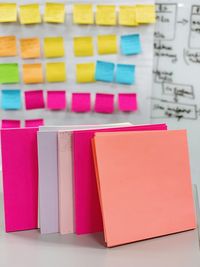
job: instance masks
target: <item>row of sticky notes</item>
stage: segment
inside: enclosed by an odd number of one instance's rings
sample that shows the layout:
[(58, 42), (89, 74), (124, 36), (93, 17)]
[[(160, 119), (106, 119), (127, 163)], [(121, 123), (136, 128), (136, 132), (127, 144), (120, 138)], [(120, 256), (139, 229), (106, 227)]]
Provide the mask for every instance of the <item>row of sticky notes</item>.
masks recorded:
[[(139, 34), (132, 34), (130, 35), (125, 35), (121, 36), (120, 41), (120, 46), (121, 54), (126, 55), (131, 55), (140, 54), (141, 52), (141, 45), (140, 38)], [(109, 35), (98, 35), (97, 40), (97, 47), (98, 53), (99, 55), (110, 54), (116, 54), (118, 51), (118, 43), (117, 36), (112, 34)], [(74, 40), (74, 55), (78, 57), (91, 56), (95, 55), (94, 54), (94, 50), (93, 41), (92, 37), (88, 36), (84, 36), (86, 37), (75, 37)]]
[[(41, 56), (40, 38), (23, 38), (21, 39), (20, 40), (20, 53), (22, 58), (24, 59), (35, 58), (40, 58)], [(63, 37), (47, 37), (45, 38), (44, 39), (44, 56), (47, 58), (63, 57), (65, 55), (64, 46), (64, 41)], [(0, 37), (0, 55), (1, 57), (5, 57), (16, 56), (17, 54), (17, 41), (15, 36), (2, 36), (4, 37)]]
[[(44, 57), (49, 58), (64, 57), (65, 53), (64, 46), (64, 41), (63, 37), (45, 37), (44, 40)], [(41, 58), (40, 38), (24, 38), (20, 40), (20, 54), (23, 59), (36, 58)], [(139, 34), (133, 34), (129, 35), (125, 35), (121, 36), (120, 40), (120, 44), (121, 54), (126, 55), (133, 55), (141, 53), (141, 47), (140, 38)], [(89, 36), (85, 36), (81, 37), (74, 37), (74, 55), (78, 57), (90, 56), (94, 56), (94, 51), (93, 38)], [(97, 40), (97, 44), (98, 54), (102, 55), (105, 54), (116, 54), (118, 51), (117, 35), (98, 35)], [(15, 36), (2, 36), (0, 39), (0, 57), (8, 57), (17, 55), (17, 41)]]
[[(7, 119), (3, 119), (1, 122), (1, 128), (20, 128), (21, 126), (21, 121), (19, 120), (13, 120)], [(44, 125), (44, 120), (42, 119), (29, 119), (24, 121), (24, 126), (27, 127), (36, 127)]]
[(96, 61), (96, 67), (94, 63), (85, 63), (77, 64), (76, 67), (76, 79), (77, 83), (89, 83), (97, 81), (105, 82), (109, 82), (110, 83), (115, 81), (117, 83), (122, 84), (131, 85), (135, 83), (135, 65), (125, 64), (115, 64), (111, 62), (103, 61)]
[[(94, 12), (95, 14), (95, 23), (98, 25), (117, 25), (117, 21), (119, 25), (130, 26), (136, 26), (140, 24), (146, 24), (155, 22), (155, 5), (146, 5), (124, 6), (119, 6), (119, 13), (117, 18), (116, 6), (112, 5), (97, 5), (95, 11), (93, 5), (89, 4), (74, 4), (73, 7), (73, 23), (78, 24), (94, 24)], [(40, 12), (40, 8), (38, 4), (29, 4), (27, 5), (20, 5), (19, 9), (19, 16), (21, 24), (34, 24), (41, 23), (42, 21)], [(45, 8), (44, 18), (44, 22), (53, 23), (64, 23), (65, 19), (65, 5), (62, 3), (46, 3)], [(17, 22), (17, 8), (16, 4), (12, 3), (0, 3), (0, 22)]]
[[(95, 63), (82, 63), (76, 65), (76, 79), (77, 83), (88, 83), (97, 81), (110, 82), (116, 81), (116, 83), (122, 84), (126, 84), (130, 85), (135, 83), (135, 65), (123, 64), (116, 64), (116, 75), (115, 72), (115, 64), (111, 62), (97, 61), (95, 67)], [(43, 83), (44, 81), (43, 72), (41, 63), (36, 63), (32, 64), (23, 64), (22, 69), (23, 82), (26, 84), (30, 84)], [(19, 83), (20, 80), (19, 75), (19, 68), (17, 63), (0, 63), (0, 84)], [(54, 62), (52, 63), (46, 63), (46, 82), (66, 82), (66, 67), (64, 62)]]
[[(22, 105), (21, 96), (21, 90), (2, 90), (1, 104), (1, 108), (5, 110), (16, 110), (21, 109)], [(87, 112), (91, 111), (91, 93), (72, 93), (71, 108), (72, 112)], [(47, 108), (51, 110), (65, 110), (67, 105), (66, 100), (66, 92), (62, 90), (60, 91), (47, 91)], [(32, 91), (25, 91), (25, 106), (27, 110), (34, 109), (40, 109), (45, 108), (44, 94), (42, 90), (34, 90)], [(95, 111), (102, 113), (112, 113), (114, 110), (114, 95), (112, 94), (97, 93), (95, 100)], [(137, 111), (137, 95), (134, 93), (119, 93), (118, 96), (118, 109), (121, 111)]]
[[(23, 83), (28, 84), (43, 83), (44, 81), (43, 72), (41, 63), (36, 63), (32, 64), (23, 64), (22, 69)], [(0, 84), (4, 84), (19, 83), (20, 80), (19, 75), (19, 67), (17, 63), (1, 63), (0, 66)], [(66, 81), (66, 72), (65, 63), (63, 62), (53, 62), (51, 63), (46, 63), (46, 81), (49, 82), (62, 82)]]

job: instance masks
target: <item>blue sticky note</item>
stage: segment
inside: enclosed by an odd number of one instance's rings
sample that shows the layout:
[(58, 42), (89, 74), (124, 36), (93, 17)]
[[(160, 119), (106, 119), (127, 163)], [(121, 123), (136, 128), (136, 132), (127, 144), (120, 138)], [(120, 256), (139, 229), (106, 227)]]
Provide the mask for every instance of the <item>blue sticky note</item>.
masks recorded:
[(21, 108), (21, 91), (19, 90), (2, 90), (1, 104), (2, 108), (2, 109), (7, 110), (17, 110)]
[(120, 84), (126, 84), (130, 85), (135, 83), (135, 65), (121, 64), (117, 64), (116, 77), (116, 82)]
[(95, 77), (96, 81), (111, 82), (113, 82), (114, 78), (114, 72), (115, 64), (110, 62), (98, 61), (97, 60), (96, 66), (96, 70)]
[(121, 36), (121, 43), (120, 45), (121, 49), (121, 53), (124, 55), (131, 55), (140, 54), (141, 52), (141, 48), (140, 35), (138, 34), (134, 34), (130, 35), (125, 35)]

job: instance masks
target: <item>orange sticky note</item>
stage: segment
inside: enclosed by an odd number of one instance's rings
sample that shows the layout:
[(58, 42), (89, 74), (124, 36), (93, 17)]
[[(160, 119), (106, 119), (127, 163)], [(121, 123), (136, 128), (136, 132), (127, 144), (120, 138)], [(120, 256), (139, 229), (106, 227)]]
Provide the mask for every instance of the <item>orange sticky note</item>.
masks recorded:
[(29, 84), (34, 83), (32, 84), (38, 83), (42, 83), (43, 81), (43, 75), (42, 68), (42, 64), (36, 63), (34, 64), (24, 64), (23, 67), (23, 80), (25, 84)]
[(39, 58), (40, 56), (40, 42), (39, 38), (27, 38), (25, 39), (21, 39), (20, 42), (21, 53), (21, 57), (25, 59), (32, 58)]
[(176, 131), (161, 131), (106, 133), (96, 133), (93, 142), (94, 155), (96, 164), (97, 180), (97, 185), (99, 192), (104, 228), (105, 239), (108, 247), (175, 233), (190, 230), (196, 228), (196, 220), (192, 189), (187, 141), (187, 135), (185, 130), (178, 130)]
[(17, 54), (16, 41), (16, 37), (14, 36), (2, 36), (4, 37), (0, 37), (0, 57), (16, 56)]

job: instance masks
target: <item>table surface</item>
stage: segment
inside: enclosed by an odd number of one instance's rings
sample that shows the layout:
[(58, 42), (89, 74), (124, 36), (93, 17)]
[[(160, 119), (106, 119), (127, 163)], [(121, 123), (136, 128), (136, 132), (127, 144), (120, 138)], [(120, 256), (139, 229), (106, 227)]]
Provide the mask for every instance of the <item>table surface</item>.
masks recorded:
[(200, 260), (199, 237), (198, 230), (157, 238), (149, 240), (112, 248), (105, 248), (103, 240), (103, 234), (86, 235), (78, 236), (73, 234), (65, 235), (55, 234), (41, 235), (38, 230), (17, 232), (13, 233), (5, 233), (3, 227), (3, 221), (2, 194), (0, 194), (0, 216), (1, 220), (0, 229), (0, 267), (46, 267), (62, 266), (83, 267), (131, 267), (135, 266), (140, 267), (189, 267), (200, 267)]

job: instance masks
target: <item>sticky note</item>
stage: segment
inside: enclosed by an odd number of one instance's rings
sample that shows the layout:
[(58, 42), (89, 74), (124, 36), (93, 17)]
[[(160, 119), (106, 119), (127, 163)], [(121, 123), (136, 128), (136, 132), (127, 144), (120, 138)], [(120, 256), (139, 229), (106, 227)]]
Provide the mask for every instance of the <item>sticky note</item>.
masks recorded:
[(74, 55), (78, 57), (91, 56), (93, 56), (93, 41), (92, 37), (75, 37), (74, 40)]
[(0, 37), (0, 57), (4, 57), (15, 56), (17, 55), (16, 38), (15, 36), (4, 36)]
[(93, 6), (90, 4), (74, 4), (73, 9), (73, 22), (76, 24), (92, 24), (94, 23)]
[(56, 23), (64, 23), (65, 17), (65, 5), (62, 3), (46, 3), (45, 9), (44, 20), (45, 22)]
[(16, 110), (21, 109), (21, 91), (19, 90), (14, 90), (10, 89), (12, 90), (2, 90), (1, 105), (2, 109), (7, 110)]
[(98, 93), (96, 94), (95, 103), (95, 112), (100, 113), (113, 113), (114, 109), (114, 95), (112, 94), (104, 94)]
[(61, 110), (66, 108), (66, 92), (64, 91), (47, 91), (47, 108), (51, 110)]
[(1, 63), (0, 66), (0, 84), (19, 83), (19, 75), (18, 64), (16, 63)]
[(76, 81), (79, 83), (87, 83), (94, 82), (95, 80), (95, 64), (93, 63), (80, 63), (82, 64), (77, 64), (76, 67)]
[(155, 5), (137, 5), (136, 8), (136, 19), (139, 24), (142, 24), (155, 23), (156, 17), (155, 9)]
[(120, 111), (128, 112), (131, 111), (136, 111), (138, 107), (137, 106), (137, 95), (134, 93), (121, 93), (119, 94), (118, 95), (118, 107)]
[(20, 42), (21, 57), (24, 59), (33, 58), (39, 58), (41, 54), (40, 43), (40, 42), (39, 38), (23, 38), (25, 39), (21, 39)]
[(1, 124), (1, 128), (20, 128), (20, 124), (21, 124), (20, 120), (2, 120)]
[(44, 53), (45, 57), (49, 58), (62, 57), (63, 57), (65, 53), (64, 48), (64, 42), (63, 37), (47, 37), (45, 38), (44, 39)]
[(120, 6), (119, 15), (119, 25), (126, 26), (137, 26), (138, 24), (136, 18), (136, 6)]
[(21, 5), (20, 8), (20, 23), (23, 24), (34, 24), (41, 23), (41, 18), (40, 14), (39, 5), (37, 4), (29, 4), (27, 5)]
[(72, 111), (75, 112), (89, 112), (91, 109), (91, 102), (90, 93), (73, 93), (72, 96)]
[(29, 120), (25, 120), (25, 127), (37, 127), (45, 125), (44, 124), (44, 120), (42, 119), (33, 119)]
[(53, 63), (46, 63), (46, 80), (49, 82), (62, 82), (66, 81), (66, 72), (65, 63), (63, 62), (55, 62)]
[(95, 76), (96, 81), (111, 82), (113, 82), (114, 78), (114, 70), (115, 66), (114, 63), (101, 61), (97, 61), (96, 65), (96, 69)]
[(25, 94), (25, 103), (26, 109), (38, 109), (43, 108), (45, 107), (44, 102), (43, 91), (41, 90), (35, 90), (31, 91), (27, 91), (23, 94)]
[(124, 55), (131, 55), (140, 54), (141, 52), (141, 48), (140, 35), (138, 34), (132, 34), (130, 35), (125, 35), (121, 36), (120, 45), (121, 49), (121, 53)]
[(17, 7), (15, 3), (0, 3), (0, 20), (1, 24), (3, 22), (16, 22), (17, 20)]
[(102, 55), (105, 54), (116, 54), (117, 52), (117, 36), (115, 35), (98, 35), (98, 40), (97, 38), (98, 42), (98, 53)]
[(32, 84), (39, 83), (43, 83), (43, 77), (42, 64), (36, 63), (32, 64), (23, 64), (23, 80), (25, 84)]
[(123, 64), (117, 64), (116, 77), (116, 82), (120, 84), (125, 84), (130, 85), (135, 83), (135, 65)]
[(97, 5), (96, 8), (96, 24), (99, 25), (116, 25), (116, 15), (115, 6), (113, 5)]

